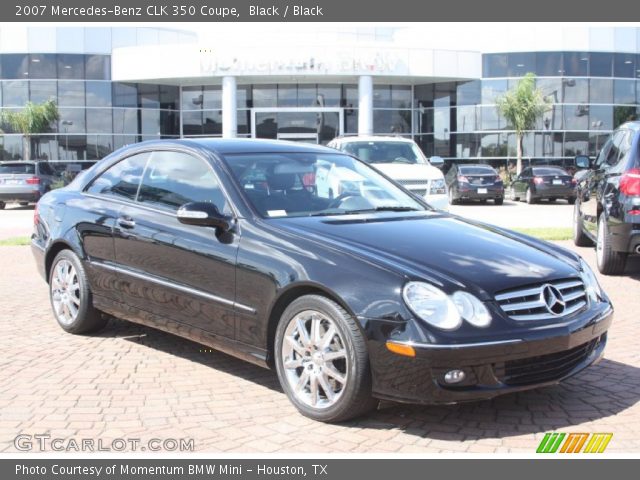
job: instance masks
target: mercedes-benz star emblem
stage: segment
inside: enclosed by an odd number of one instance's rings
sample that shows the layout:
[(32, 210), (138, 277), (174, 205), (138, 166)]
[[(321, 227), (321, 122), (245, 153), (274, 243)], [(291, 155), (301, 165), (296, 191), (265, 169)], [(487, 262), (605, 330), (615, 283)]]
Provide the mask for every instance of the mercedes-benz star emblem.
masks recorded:
[(566, 307), (566, 303), (561, 293), (557, 288), (549, 284), (547, 284), (542, 287), (541, 292), (541, 299), (545, 304), (548, 311), (552, 314), (556, 315), (560, 315), (564, 312)]

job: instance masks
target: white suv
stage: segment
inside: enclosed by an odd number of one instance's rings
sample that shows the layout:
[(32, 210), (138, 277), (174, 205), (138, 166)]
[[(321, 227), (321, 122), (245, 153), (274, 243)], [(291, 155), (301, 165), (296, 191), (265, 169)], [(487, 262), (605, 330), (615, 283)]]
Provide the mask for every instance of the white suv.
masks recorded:
[(354, 136), (352, 137), (340, 137), (331, 141), (328, 146), (352, 155), (369, 164), (409, 190), (413, 193), (422, 197), (435, 208), (443, 210), (449, 210), (449, 203), (446, 186), (443, 174), (440, 169), (435, 167), (442, 165), (443, 161), (440, 157), (433, 157), (429, 160), (425, 157), (420, 148), (413, 140), (401, 137), (365, 136)]

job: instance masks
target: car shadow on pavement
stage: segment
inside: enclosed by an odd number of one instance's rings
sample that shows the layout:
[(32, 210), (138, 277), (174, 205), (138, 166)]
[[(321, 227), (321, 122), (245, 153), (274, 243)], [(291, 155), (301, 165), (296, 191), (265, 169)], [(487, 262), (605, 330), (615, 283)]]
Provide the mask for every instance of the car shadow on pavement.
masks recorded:
[[(397, 430), (425, 439), (449, 441), (468, 441), (491, 438), (496, 439), (551, 431), (566, 427), (579, 426), (589, 422), (596, 422), (600, 431), (607, 425), (606, 418), (613, 417), (636, 404), (640, 399), (640, 368), (612, 360), (605, 359), (559, 385), (506, 395), (491, 400), (453, 405), (433, 406), (408, 405), (382, 402), (378, 410), (358, 419), (342, 423), (341, 428)], [(164, 352), (249, 381), (282, 394), (282, 402), (288, 402), (279, 384), (275, 372), (257, 366), (215, 350), (210, 350), (197, 343), (158, 330), (112, 318), (107, 328), (96, 336), (120, 338)]]
[(640, 368), (606, 359), (559, 385), (506, 395), (486, 401), (443, 406), (428, 406), (385, 404), (375, 415), (355, 421), (352, 425), (362, 428), (402, 429), (406, 433), (427, 439), (449, 441), (468, 441), (491, 438), (497, 439), (552, 431), (568, 427), (584, 428), (585, 423), (596, 422), (598, 431), (613, 427), (613, 422), (607, 423), (607, 418), (612, 417), (635, 405), (640, 399)]

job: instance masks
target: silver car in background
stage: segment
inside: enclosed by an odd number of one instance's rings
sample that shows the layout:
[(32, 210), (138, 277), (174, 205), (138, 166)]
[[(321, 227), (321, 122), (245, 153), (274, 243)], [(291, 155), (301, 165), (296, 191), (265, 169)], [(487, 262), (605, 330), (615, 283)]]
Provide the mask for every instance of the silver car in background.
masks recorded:
[(0, 162), (0, 210), (5, 208), (7, 203), (17, 202), (23, 205), (37, 202), (44, 193), (48, 192), (57, 178), (56, 173), (52, 166), (48, 162), (28, 161), (12, 161), (10, 162)]

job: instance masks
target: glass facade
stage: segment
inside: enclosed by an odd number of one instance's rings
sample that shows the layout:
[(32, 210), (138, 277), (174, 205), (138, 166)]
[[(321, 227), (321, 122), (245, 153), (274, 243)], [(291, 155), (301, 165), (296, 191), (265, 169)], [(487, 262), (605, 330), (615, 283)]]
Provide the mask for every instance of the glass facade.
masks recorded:
[[(439, 155), (449, 162), (482, 160), (499, 166), (515, 159), (515, 134), (497, 111), (496, 100), (528, 72), (537, 74), (537, 85), (552, 105), (524, 140), (524, 161), (568, 164), (576, 154), (595, 155), (609, 133), (620, 124), (638, 117), (640, 94), (640, 56), (635, 54), (592, 52), (526, 52), (484, 54), (482, 80), (417, 84), (373, 84), (373, 133), (401, 135), (414, 138), (428, 155)], [(220, 85), (190, 85), (181, 87), (157, 84), (112, 82), (109, 55), (59, 54), (2, 54), (0, 58), (0, 106), (4, 109), (22, 108), (27, 101), (41, 102), (53, 97), (59, 107), (60, 119), (50, 130), (33, 138), (32, 156), (39, 159), (64, 160), (98, 159), (127, 144), (150, 139), (222, 135), (222, 93)], [(238, 76), (237, 99), (238, 136), (311, 140), (326, 143), (338, 134), (353, 135), (358, 131), (358, 96), (357, 77), (350, 83), (278, 83), (244, 84)], [(0, 135), (0, 160), (22, 159), (22, 138), (3, 127), (5, 134)]]
[[(93, 160), (102, 158), (117, 148), (132, 143), (149, 139), (179, 137), (179, 87), (142, 84), (124, 84), (111, 81), (110, 55), (58, 54), (2, 54), (0, 58), (0, 106), (4, 109), (22, 109), (27, 101), (38, 103), (51, 99), (55, 100), (59, 108), (60, 119), (49, 131), (32, 137), (32, 159), (51, 160)], [(22, 137), (3, 126), (5, 135), (0, 136), (0, 160), (23, 159), (23, 148)]]

